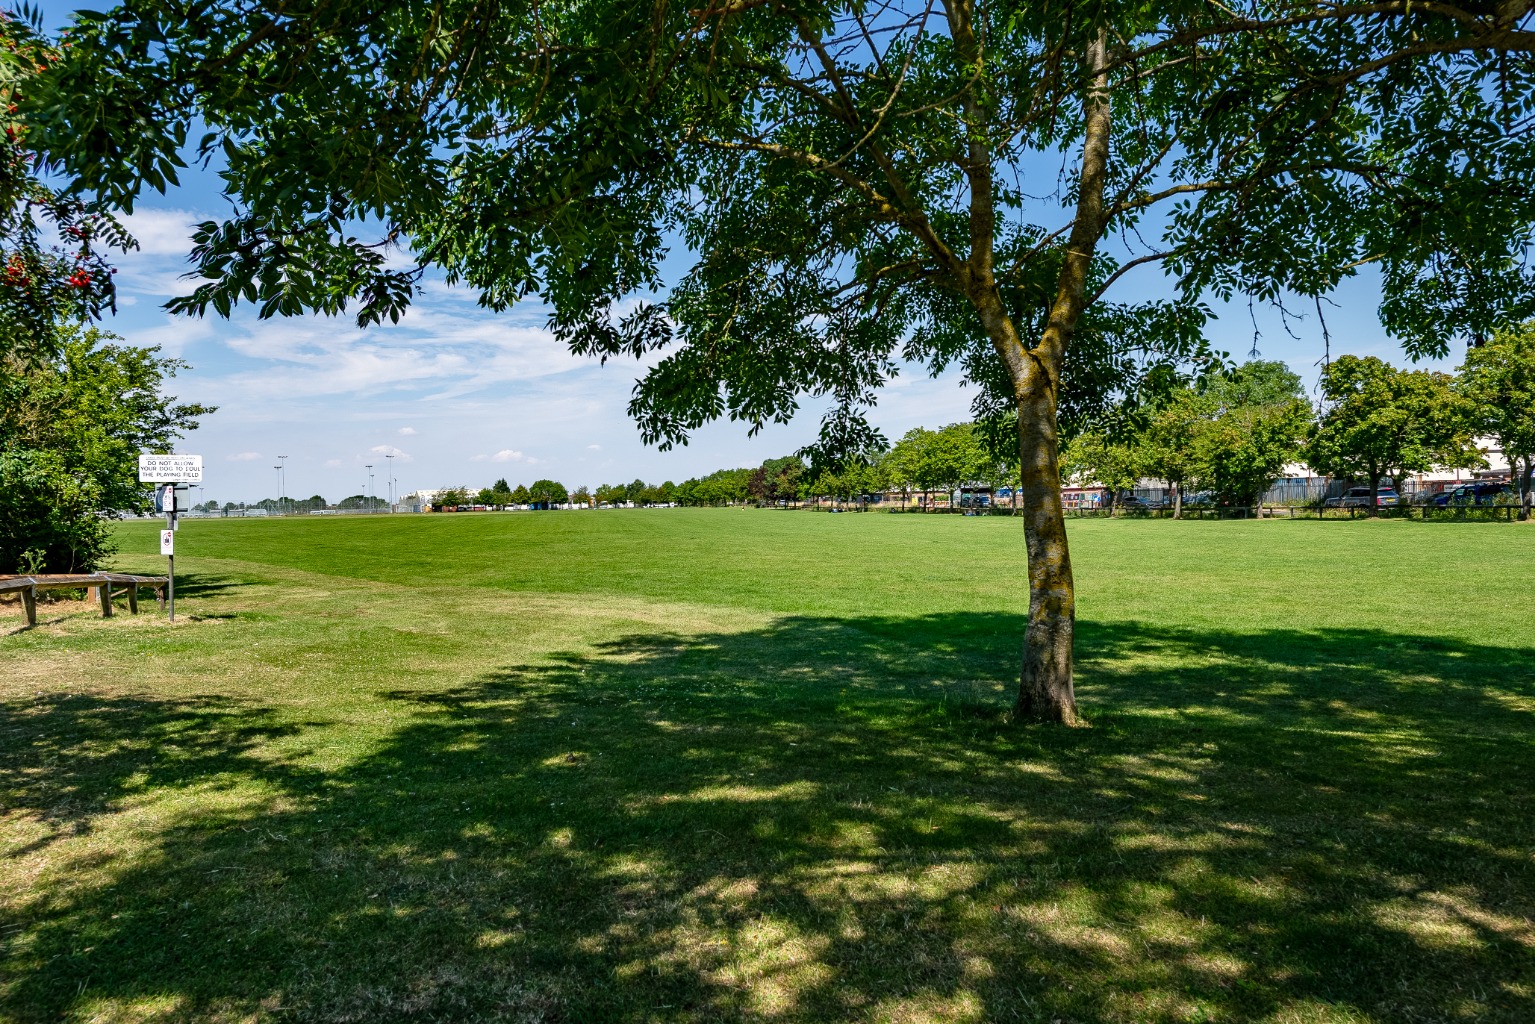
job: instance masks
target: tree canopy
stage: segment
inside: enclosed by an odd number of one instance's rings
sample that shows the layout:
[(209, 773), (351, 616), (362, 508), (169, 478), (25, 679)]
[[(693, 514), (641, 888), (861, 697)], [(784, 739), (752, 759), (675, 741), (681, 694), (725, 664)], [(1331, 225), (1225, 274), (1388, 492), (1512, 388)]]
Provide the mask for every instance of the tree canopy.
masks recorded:
[(1313, 417), (1299, 377), (1281, 362), (1254, 360), (1209, 380), (1203, 397), (1208, 413), (1196, 430), (1192, 457), (1200, 483), (1221, 504), (1256, 507), (1261, 517), (1263, 496), (1281, 475), (1286, 464), (1299, 459)]
[(1398, 484), (1407, 473), (1426, 471), (1437, 466), (1463, 466), (1481, 464), (1481, 455), (1472, 442), (1472, 409), (1453, 387), (1450, 376), (1438, 372), (1401, 370), (1375, 357), (1344, 355), (1331, 362), (1320, 376), (1324, 410), (1307, 443), (1306, 458), (1313, 468), (1328, 475), (1368, 479), (1371, 489), (1371, 514), (1381, 478), (1391, 478)]
[(52, 355), (60, 326), (90, 319), (115, 307), (115, 287), (107, 253), (136, 245), (111, 214), (109, 206), (48, 182), (38, 173), (37, 160), (28, 143), (29, 127), (17, 110), (30, 99), (35, 81), (63, 58), (62, 50), (43, 37), (24, 19), (10, 14), (0, 16), (0, 121), (5, 133), (0, 142), (0, 355), (42, 360)]
[(1496, 441), (1507, 459), (1520, 495), (1521, 519), (1529, 520), (1532, 503), (1532, 478), (1535, 474), (1535, 320), (1516, 327), (1498, 332), (1487, 344), (1469, 349), (1460, 372), (1459, 388), (1470, 403), (1469, 415), (1476, 430)]
[(91, 570), (110, 550), (106, 519), (147, 509), (147, 488), (137, 481), (137, 456), (142, 452), (169, 452), (177, 438), (196, 427), (200, 418), (216, 410), (197, 404), (183, 404), (163, 392), (166, 384), (185, 364), (159, 355), (157, 349), (123, 345), (116, 336), (77, 325), (59, 328), (44, 348), (54, 355), (40, 359), (0, 358), (0, 571), (66, 572)]

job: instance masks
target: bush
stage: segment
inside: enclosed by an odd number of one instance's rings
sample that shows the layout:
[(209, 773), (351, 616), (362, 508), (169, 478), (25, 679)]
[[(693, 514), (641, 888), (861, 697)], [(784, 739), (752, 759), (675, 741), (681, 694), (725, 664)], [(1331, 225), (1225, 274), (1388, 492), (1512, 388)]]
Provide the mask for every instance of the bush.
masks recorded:
[(112, 550), (107, 522), (98, 512), (101, 498), (98, 487), (67, 472), (58, 455), (13, 447), (0, 452), (0, 573), (68, 573), (93, 571)]

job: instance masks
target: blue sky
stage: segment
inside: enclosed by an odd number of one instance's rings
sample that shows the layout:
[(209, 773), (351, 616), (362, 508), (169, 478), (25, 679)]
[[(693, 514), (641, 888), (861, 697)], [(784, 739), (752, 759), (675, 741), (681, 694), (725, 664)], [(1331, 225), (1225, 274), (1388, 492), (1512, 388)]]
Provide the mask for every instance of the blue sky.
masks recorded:
[[(384, 467), (392, 453), (400, 492), (453, 485), (484, 486), (503, 476), (514, 485), (549, 476), (571, 487), (635, 479), (676, 480), (791, 452), (816, 438), (822, 405), (809, 401), (791, 424), (769, 427), (751, 439), (742, 423), (720, 422), (698, 431), (690, 445), (667, 453), (643, 445), (625, 410), (639, 365), (573, 357), (545, 330), (545, 311), (534, 301), (501, 315), (479, 309), (472, 293), (431, 280), (401, 323), (358, 330), (347, 317), (258, 320), (249, 309), (237, 309), (231, 319), (170, 317), (161, 306), (190, 288), (183, 275), (192, 223), (220, 216), (229, 209), (212, 172), (187, 170), (181, 188), (144, 198), (127, 222), (142, 247), (119, 260), (120, 312), (102, 325), (134, 344), (156, 345), (191, 364), (173, 383), (175, 395), (220, 407), (179, 448), (205, 456), (205, 499), (252, 501), (277, 494), (277, 457), (285, 454), (287, 495), (321, 494), (331, 502), (366, 489), (371, 462), (377, 494), (385, 494)], [(912, 366), (885, 389), (872, 419), (892, 439), (918, 424), (934, 427), (967, 418), (971, 396), (953, 372), (934, 380)], [(1378, 279), (1368, 268), (1336, 294), (1327, 312), (1333, 351), (1404, 360), (1377, 320)], [(1283, 360), (1314, 386), (1322, 334), (1309, 304), (1296, 303), (1307, 315), (1285, 327), (1275, 310), (1256, 310), (1259, 354)], [(1214, 345), (1242, 359), (1254, 344), (1254, 321), (1245, 303), (1223, 308), (1208, 332)], [(1127, 274), (1107, 297), (1125, 301), (1168, 294), (1172, 285), (1154, 266)], [(44, 7), (51, 27), (62, 27), (71, 4)]]
[[(238, 309), (230, 319), (171, 317), (160, 307), (188, 289), (184, 274), (191, 223), (220, 213), (215, 179), (192, 176), (183, 188), (141, 205), (128, 222), (142, 249), (119, 260), (120, 312), (103, 325), (135, 344), (154, 345), (192, 364), (173, 382), (176, 395), (220, 407), (180, 448), (205, 455), (205, 497), (251, 501), (277, 493), (276, 456), (286, 455), (288, 495), (320, 494), (333, 501), (366, 488), (368, 463), (374, 464), (376, 493), (383, 494), (385, 456), (392, 453), (402, 494), (419, 487), (483, 486), (504, 475), (514, 485), (548, 475), (570, 486), (631, 480), (676, 480), (787, 453), (815, 439), (821, 405), (811, 401), (791, 424), (769, 427), (752, 439), (740, 423), (721, 422), (700, 430), (689, 446), (665, 453), (644, 445), (624, 410), (640, 366), (622, 361), (598, 362), (570, 355), (545, 329), (545, 310), (533, 301), (502, 315), (479, 309), (471, 292), (430, 281), (401, 323), (359, 330), (345, 317), (258, 320), (250, 310)], [(911, 366), (883, 394), (873, 420), (893, 439), (914, 425), (936, 426), (967, 418), (971, 395), (954, 372), (933, 380)], [(1404, 358), (1378, 323), (1376, 280), (1368, 275), (1348, 284), (1327, 312), (1333, 351)], [(1314, 313), (1285, 329), (1276, 312), (1257, 310), (1260, 355), (1284, 360), (1312, 386), (1323, 343)], [(1253, 345), (1253, 320), (1244, 305), (1225, 308), (1208, 332), (1216, 345), (1241, 359)], [(1121, 281), (1113, 298), (1146, 297), (1171, 290), (1166, 278), (1148, 267)]]

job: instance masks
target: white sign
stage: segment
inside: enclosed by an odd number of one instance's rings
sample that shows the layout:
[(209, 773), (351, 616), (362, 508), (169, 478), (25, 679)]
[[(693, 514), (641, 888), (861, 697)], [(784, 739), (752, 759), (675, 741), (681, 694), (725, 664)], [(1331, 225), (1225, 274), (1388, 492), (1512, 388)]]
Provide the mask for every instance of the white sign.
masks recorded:
[(160, 553), (165, 556), (174, 556), (174, 543), (175, 531), (167, 529), (160, 531)]
[(138, 461), (138, 477), (141, 482), (168, 482), (201, 483), (203, 478), (202, 457), (198, 455), (175, 454), (163, 455), (141, 454)]

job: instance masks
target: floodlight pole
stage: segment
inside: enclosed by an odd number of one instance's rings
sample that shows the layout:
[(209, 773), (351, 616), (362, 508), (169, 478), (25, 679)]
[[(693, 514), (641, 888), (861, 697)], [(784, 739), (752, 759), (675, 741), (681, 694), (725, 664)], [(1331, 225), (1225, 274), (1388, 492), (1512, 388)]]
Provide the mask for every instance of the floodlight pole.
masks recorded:
[(368, 478), (367, 487), (365, 493), (365, 505), (370, 514), (373, 510), (371, 503), (373, 488), (373, 468), (372, 464), (365, 464), (365, 468), (368, 472)]
[(386, 454), (388, 470), (389, 505), (392, 513), (395, 501), (395, 497), (393, 467), (394, 454)]
[(277, 456), (279, 463), (278, 467), (280, 484), (279, 509), (279, 514), (284, 514), (286, 506), (285, 475), (285, 461), (288, 457), (286, 454)]

